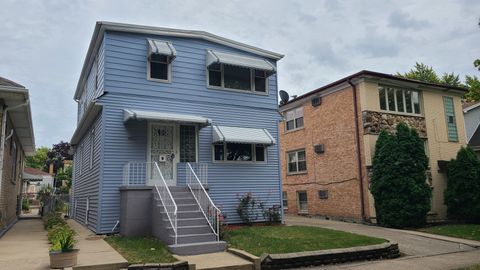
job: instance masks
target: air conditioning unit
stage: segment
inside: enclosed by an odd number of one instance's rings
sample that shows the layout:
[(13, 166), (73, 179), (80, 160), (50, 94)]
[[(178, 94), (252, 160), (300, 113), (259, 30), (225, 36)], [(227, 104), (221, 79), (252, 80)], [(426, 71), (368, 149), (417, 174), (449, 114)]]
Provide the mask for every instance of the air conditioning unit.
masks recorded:
[(315, 153), (320, 154), (324, 153), (325, 152), (325, 148), (324, 144), (317, 144), (319, 145), (314, 145), (314, 149)]
[(321, 97), (313, 97), (311, 100), (312, 106), (315, 107), (320, 106), (322, 102), (322, 101)]

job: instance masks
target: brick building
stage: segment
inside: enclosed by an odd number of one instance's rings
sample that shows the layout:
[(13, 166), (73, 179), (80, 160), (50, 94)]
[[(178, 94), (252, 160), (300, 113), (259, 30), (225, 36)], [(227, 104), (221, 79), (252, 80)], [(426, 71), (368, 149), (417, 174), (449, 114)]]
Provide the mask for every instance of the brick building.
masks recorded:
[(0, 236), (14, 224), (20, 211), (19, 196), (22, 184), (22, 173), (24, 166), (25, 156), (34, 154), (35, 149), (32, 122), (28, 91), (25, 87), (7, 79), (0, 77), (0, 160)]
[(283, 202), (286, 213), (316, 215), (339, 219), (375, 222), (374, 200), (369, 191), (369, 180), (376, 139), (382, 129), (393, 130), (399, 122), (403, 122), (416, 129), (424, 140), (430, 168), (425, 179), (432, 188), (432, 209), (429, 215), (429, 220), (443, 220), (446, 216), (446, 208), (443, 203), (443, 192), (446, 186), (445, 162), (455, 157), (460, 147), (465, 144), (465, 129), (462, 114), (461, 98), (465, 90), (461, 88), (425, 83), (376, 72), (362, 71), (295, 98), (280, 106), (280, 112), (284, 115), (280, 128), (283, 187)]

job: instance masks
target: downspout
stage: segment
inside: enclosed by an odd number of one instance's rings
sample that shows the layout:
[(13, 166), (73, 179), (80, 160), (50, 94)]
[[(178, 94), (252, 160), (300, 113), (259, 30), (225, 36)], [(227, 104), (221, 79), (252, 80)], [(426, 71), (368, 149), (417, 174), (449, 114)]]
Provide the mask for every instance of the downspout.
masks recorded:
[(357, 100), (358, 102), (357, 93), (357, 89), (355, 85), (351, 81), (351, 79), (348, 79), (348, 83), (352, 87), (353, 93), (354, 110), (355, 118), (354, 116), (355, 122), (355, 134), (356, 138), (357, 156), (358, 174), (360, 182), (360, 188), (361, 210), (361, 215), (362, 221), (366, 221), (365, 213), (364, 190), (363, 175), (362, 168), (363, 168), (361, 156), (360, 132), (359, 127), (358, 121), (359, 121), (358, 111), (358, 107)]
[[(3, 166), (5, 145), (6, 137), (5, 138), (6, 133), (5, 129), (6, 129), (7, 116), (7, 112), (21, 107), (26, 106), (29, 104), (29, 100), (27, 98), (25, 102), (18, 105), (12, 107), (8, 107), (3, 109), (2, 122), (2, 126), (0, 142), (0, 193), (2, 189), (3, 175)], [(0, 198), (0, 203), (3, 203), (3, 198), (4, 197)], [(11, 137), (11, 135), (8, 136)]]

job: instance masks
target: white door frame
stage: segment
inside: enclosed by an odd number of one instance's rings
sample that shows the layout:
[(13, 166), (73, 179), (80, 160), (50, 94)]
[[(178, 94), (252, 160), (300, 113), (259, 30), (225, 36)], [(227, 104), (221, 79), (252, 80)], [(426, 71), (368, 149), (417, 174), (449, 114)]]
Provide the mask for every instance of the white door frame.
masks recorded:
[[(175, 155), (172, 166), (173, 168), (173, 177), (172, 182), (175, 187), (177, 183), (177, 167), (180, 158), (179, 153), (179, 130), (180, 126), (179, 124), (164, 122), (159, 122), (149, 121), (148, 124), (147, 148), (147, 161), (149, 165), (152, 162), (151, 155), (152, 129), (153, 125), (158, 125), (173, 126), (173, 151)], [(148, 170), (147, 177), (147, 183), (150, 182), (150, 170)], [(169, 179), (165, 179), (168, 185)]]

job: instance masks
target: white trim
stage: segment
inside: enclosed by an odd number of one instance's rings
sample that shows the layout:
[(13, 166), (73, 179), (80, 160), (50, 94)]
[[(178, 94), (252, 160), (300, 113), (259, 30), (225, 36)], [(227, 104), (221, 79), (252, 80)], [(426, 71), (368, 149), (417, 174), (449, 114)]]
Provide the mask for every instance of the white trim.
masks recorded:
[[(226, 157), (227, 149), (227, 144), (230, 142), (224, 142), (220, 143), (213, 143), (212, 146), (212, 162), (214, 163), (227, 164), (258, 164), (267, 163), (268, 161), (268, 153), (267, 146), (262, 144), (246, 144), (251, 146), (252, 156), (252, 160), (227, 160), (227, 155)], [(215, 157), (215, 146), (218, 145), (223, 145), (224, 156), (224, 160), (216, 160)], [(262, 146), (264, 150), (264, 161), (257, 161), (256, 158), (256, 147), (258, 146)], [(241, 143), (230, 143), (233, 144), (243, 144)]]
[(98, 50), (102, 42), (105, 31), (112, 31), (136, 33), (146, 34), (167, 36), (187, 38), (197, 39), (201, 39), (238, 49), (258, 55), (276, 60), (280, 60), (284, 55), (273, 52), (222, 37), (203, 31), (196, 31), (165, 28), (146, 26), (100, 21), (96, 23), (96, 24), (84, 62), (75, 92), (74, 99), (77, 100), (80, 93), (80, 89), (86, 80), (85, 75), (92, 63), (92, 57), (94, 53), (98, 53)]
[[(407, 88), (403, 88), (396, 86), (391, 86), (383, 84), (378, 84), (377, 90), (378, 88), (379, 97), (378, 101), (380, 102), (380, 91), (383, 89), (385, 93), (385, 102), (386, 110), (382, 109), (380, 104), (379, 105), (380, 111), (387, 113), (404, 115), (411, 116), (423, 116), (424, 109), (423, 104), (423, 98), (422, 91)], [(403, 106), (404, 112), (398, 110), (397, 91), (401, 91), (403, 99)], [(410, 103), (412, 111), (411, 113), (407, 112), (406, 97), (406, 91), (410, 91), (412, 94)], [(393, 100), (394, 106), (393, 110), (390, 110), (389, 100), (388, 93), (388, 89), (392, 89), (394, 98)], [(415, 109), (413, 95), (414, 92), (417, 93), (420, 113), (415, 113)]]
[[(286, 171), (287, 175), (305, 174), (308, 170), (307, 161), (307, 153), (305, 148), (302, 148), (300, 149), (288, 151), (286, 153), (286, 164), (287, 166)], [(295, 153), (296, 158), (297, 170), (293, 172), (290, 172), (289, 167), (289, 156), (291, 153)], [(305, 154), (305, 158), (304, 160), (306, 164), (305, 163), (306, 170), (302, 170), (300, 171), (298, 167), (299, 160), (298, 155), (299, 152), (304, 152)]]
[(156, 82), (165, 83), (172, 83), (172, 64), (173, 60), (171, 61), (168, 60), (170, 56), (166, 56), (167, 58), (167, 80), (160, 79), (151, 77), (151, 69), (150, 64), (151, 60), (150, 57), (147, 56), (147, 80)]
[(218, 90), (222, 90), (231, 91), (239, 93), (254, 94), (264, 96), (268, 96), (269, 94), (269, 76), (265, 76), (265, 92), (257, 91), (255, 91), (255, 69), (249, 68), (250, 70), (250, 88), (249, 90), (245, 90), (230, 88), (225, 87), (224, 84), (225, 84), (224, 77), (224, 64), (220, 64), (221, 82), (221, 86), (217, 86), (211, 85), (209, 83), (209, 70), (207, 66), (206, 69), (206, 85), (207, 89)]

